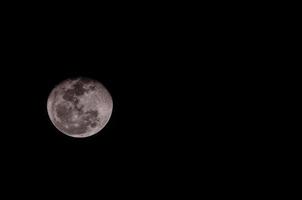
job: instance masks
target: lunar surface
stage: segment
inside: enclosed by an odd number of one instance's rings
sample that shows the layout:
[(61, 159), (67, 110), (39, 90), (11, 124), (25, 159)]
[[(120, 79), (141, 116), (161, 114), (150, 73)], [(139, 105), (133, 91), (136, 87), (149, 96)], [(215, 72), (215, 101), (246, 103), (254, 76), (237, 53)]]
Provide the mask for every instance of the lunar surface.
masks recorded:
[(77, 78), (75, 79), (69, 79), (62, 82), (53, 89), (48, 97), (47, 106), (47, 110), (51, 121), (58, 130), (67, 135), (72, 137), (81, 138), (87, 137), (95, 134), (102, 130), (110, 119), (112, 113), (113, 105), (112, 97), (106, 88), (99, 82), (95, 80), (86, 78)]

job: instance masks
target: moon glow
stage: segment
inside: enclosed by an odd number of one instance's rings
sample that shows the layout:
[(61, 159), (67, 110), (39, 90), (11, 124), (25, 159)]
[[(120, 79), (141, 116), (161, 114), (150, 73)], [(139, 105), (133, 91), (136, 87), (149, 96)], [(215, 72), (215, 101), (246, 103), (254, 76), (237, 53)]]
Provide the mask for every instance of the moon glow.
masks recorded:
[(99, 82), (95, 80), (86, 78), (78, 78), (74, 79), (67, 79), (56, 86), (51, 92), (48, 98), (47, 105), (47, 109), (50, 120), (57, 129), (68, 136), (79, 138), (87, 137), (95, 134), (102, 130), (110, 119), (112, 113), (113, 105), (112, 97), (106, 88)]

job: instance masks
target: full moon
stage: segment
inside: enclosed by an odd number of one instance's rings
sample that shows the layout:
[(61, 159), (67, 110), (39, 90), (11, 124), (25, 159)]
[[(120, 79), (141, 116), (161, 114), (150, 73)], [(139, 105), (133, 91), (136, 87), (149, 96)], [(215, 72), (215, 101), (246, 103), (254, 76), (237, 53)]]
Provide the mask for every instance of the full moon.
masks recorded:
[(49, 117), (54, 126), (61, 132), (71, 137), (82, 138), (91, 136), (101, 131), (105, 127), (111, 116), (113, 108), (113, 102), (110, 94), (103, 84), (93, 79), (78, 77), (80, 78), (68, 79), (58, 84), (51, 92), (48, 98), (47, 105), (47, 109)]

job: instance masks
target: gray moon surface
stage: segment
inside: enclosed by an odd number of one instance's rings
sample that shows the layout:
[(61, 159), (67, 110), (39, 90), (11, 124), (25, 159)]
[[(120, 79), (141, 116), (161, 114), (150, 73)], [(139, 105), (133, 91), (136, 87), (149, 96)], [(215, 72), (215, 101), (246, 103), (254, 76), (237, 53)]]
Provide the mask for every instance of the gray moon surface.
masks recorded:
[(63, 81), (53, 88), (49, 96), (47, 102), (47, 109), (49, 117), (53, 125), (61, 132), (69, 136), (77, 138), (82, 138), (91, 136), (101, 131), (107, 124), (111, 116), (113, 108), (113, 103), (112, 98), (108, 90), (98, 81), (88, 78), (78, 77), (80, 78), (68, 79)]

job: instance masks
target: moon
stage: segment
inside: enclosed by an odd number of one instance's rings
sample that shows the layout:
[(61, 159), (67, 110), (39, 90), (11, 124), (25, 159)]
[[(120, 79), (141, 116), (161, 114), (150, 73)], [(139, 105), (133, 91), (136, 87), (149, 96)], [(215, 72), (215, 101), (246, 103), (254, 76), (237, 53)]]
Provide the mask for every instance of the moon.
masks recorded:
[(77, 138), (83, 138), (91, 136), (101, 131), (107, 124), (111, 116), (113, 108), (113, 103), (111, 95), (104, 85), (93, 79), (80, 77), (78, 78), (68, 79), (63, 81), (53, 88), (49, 96), (47, 102), (47, 111), (52, 124), (61, 132), (69, 136)]

